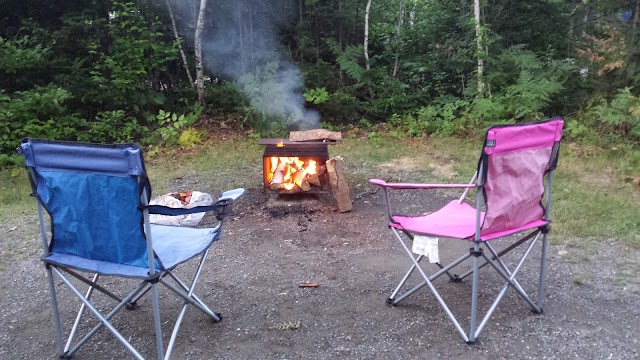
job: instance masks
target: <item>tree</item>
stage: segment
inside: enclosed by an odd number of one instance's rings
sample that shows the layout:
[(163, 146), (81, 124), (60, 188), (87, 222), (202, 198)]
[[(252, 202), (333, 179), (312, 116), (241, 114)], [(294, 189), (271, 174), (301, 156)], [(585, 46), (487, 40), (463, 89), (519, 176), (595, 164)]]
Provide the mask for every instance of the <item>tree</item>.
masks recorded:
[(207, 2), (207, 0), (200, 0), (200, 4), (194, 38), (195, 56), (196, 78), (198, 102), (203, 106), (205, 105), (204, 86), (204, 70), (202, 54), (202, 35), (205, 22), (205, 13)]
[(480, 97), (482, 96), (484, 91), (484, 82), (483, 78), (484, 68), (484, 62), (482, 54), (483, 50), (483, 42), (481, 25), (480, 8), (480, 0), (474, 0), (474, 10), (475, 30), (476, 34), (477, 54), (477, 91)]
[(168, 10), (171, 21), (173, 33), (178, 45), (179, 53), (180, 53), (184, 68), (188, 78), (191, 87), (195, 86), (192, 76), (190, 72), (186, 56), (182, 44), (182, 40), (178, 33), (175, 18), (172, 9), (171, 10), (170, 0), (165, 0), (166, 5)]
[(403, 24), (404, 16), (404, 0), (399, 0), (399, 10), (396, 39), (396, 48), (397, 46), (395, 57), (393, 73), (393, 77), (397, 77), (399, 69), (400, 43), (401, 38), (400, 37)]
[(369, 41), (369, 17), (372, 0), (368, 0), (366, 5), (364, 27), (364, 50), (365, 64), (365, 68), (370, 71), (370, 65), (368, 49)]

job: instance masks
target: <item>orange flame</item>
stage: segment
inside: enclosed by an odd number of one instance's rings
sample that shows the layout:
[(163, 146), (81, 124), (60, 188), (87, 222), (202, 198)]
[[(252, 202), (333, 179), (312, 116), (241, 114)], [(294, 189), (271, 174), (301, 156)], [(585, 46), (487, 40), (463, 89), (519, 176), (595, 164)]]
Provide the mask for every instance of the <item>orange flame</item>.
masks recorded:
[(297, 186), (307, 192), (310, 186), (307, 180), (309, 175), (313, 175), (317, 173), (317, 162), (314, 160), (295, 157), (269, 157), (268, 162), (271, 166), (267, 174), (267, 181), (270, 189), (275, 189), (282, 188), (288, 190), (294, 190)]
[(277, 143), (276, 146), (277, 147), (284, 147), (284, 144), (282, 140), (279, 140), (281, 141)]

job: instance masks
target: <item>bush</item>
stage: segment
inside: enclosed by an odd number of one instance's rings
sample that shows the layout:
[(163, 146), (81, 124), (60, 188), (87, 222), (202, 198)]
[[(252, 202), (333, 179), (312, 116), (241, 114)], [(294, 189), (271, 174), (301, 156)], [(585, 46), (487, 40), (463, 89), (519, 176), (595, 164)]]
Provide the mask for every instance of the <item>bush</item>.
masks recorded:
[(44, 87), (36, 86), (33, 90), (16, 92), (10, 95), (0, 92), (0, 153), (6, 154), (13, 153), (22, 138), (27, 137), (33, 137), (66, 140), (88, 140), (88, 135), (82, 129), (87, 129), (87, 125), (84, 119), (69, 113), (63, 102), (72, 96), (65, 90), (52, 85)]
[(246, 102), (242, 95), (232, 83), (226, 82), (222, 82), (208, 85), (205, 90), (205, 99), (207, 104), (206, 113), (210, 114), (231, 113), (241, 110), (246, 104)]

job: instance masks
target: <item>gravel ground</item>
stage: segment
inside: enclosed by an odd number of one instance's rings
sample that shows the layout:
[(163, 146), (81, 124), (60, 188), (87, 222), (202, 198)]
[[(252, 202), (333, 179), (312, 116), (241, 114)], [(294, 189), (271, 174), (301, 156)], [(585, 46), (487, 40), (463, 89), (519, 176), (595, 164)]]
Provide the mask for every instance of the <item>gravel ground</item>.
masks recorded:
[[(614, 239), (555, 239), (560, 245), (549, 246), (545, 312), (541, 315), (532, 315), (527, 304), (510, 289), (475, 345), (465, 345), (428, 289), (424, 288), (394, 308), (386, 306), (385, 301), (409, 265), (409, 261), (384, 224), (381, 193), (366, 190), (354, 196), (354, 211), (342, 214), (335, 211), (331, 198), (327, 196), (281, 199), (253, 188), (236, 207), (237, 215), (225, 224), (223, 238), (215, 243), (197, 289), (200, 296), (225, 318), (219, 323), (212, 323), (194, 309), (188, 310), (173, 356), (178, 359), (408, 359), (431, 358), (464, 359), (640, 359), (640, 342), (636, 334), (640, 326), (640, 250), (629, 248)], [(3, 240), (0, 244), (0, 300), (4, 305), (0, 311), (0, 359), (44, 359), (56, 357), (45, 273), (39, 259), (36, 215), (27, 214), (0, 225)], [(115, 325), (147, 358), (155, 357), (150, 297), (145, 297), (136, 311), (124, 311), (114, 318)], [(76, 354), (74, 359), (120, 359), (129, 357), (122, 345), (102, 330)], [(440, 278), (435, 283), (466, 330), (468, 326), (467, 312), (470, 306), (470, 282), (452, 283)], [(481, 273), (480, 311), (485, 312), (502, 283), (493, 270), (485, 268)], [(161, 302), (166, 336), (182, 303), (171, 294), (162, 289)], [(426, 212), (444, 203), (446, 199), (411, 193), (397, 199), (417, 210), (419, 204)], [(440, 253), (443, 263), (467, 251), (469, 242), (441, 240)], [(539, 257), (539, 246), (518, 278), (526, 290), (536, 289), (537, 277), (533, 267)], [(66, 290), (61, 301), (66, 326), (73, 320), (72, 309), (79, 305)], [(124, 293), (125, 288), (111, 278), (104, 278), (105, 284), (114, 285)], [(298, 287), (308, 281), (319, 283), (319, 287)], [(181, 273), (191, 274), (193, 268), (187, 265)], [(109, 301), (100, 299), (97, 303), (108, 305)]]

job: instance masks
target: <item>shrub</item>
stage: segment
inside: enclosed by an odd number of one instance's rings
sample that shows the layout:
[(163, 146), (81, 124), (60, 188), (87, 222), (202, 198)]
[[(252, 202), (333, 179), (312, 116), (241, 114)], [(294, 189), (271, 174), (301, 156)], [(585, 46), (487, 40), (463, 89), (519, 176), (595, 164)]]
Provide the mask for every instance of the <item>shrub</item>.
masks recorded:
[(0, 92), (0, 153), (6, 154), (13, 153), (22, 138), (27, 137), (34, 137), (65, 140), (88, 140), (88, 135), (82, 129), (88, 128), (85, 120), (74, 114), (70, 114), (64, 104), (65, 100), (69, 99), (71, 95), (65, 90), (52, 85), (44, 87), (36, 86), (33, 90), (16, 92), (10, 95)]

